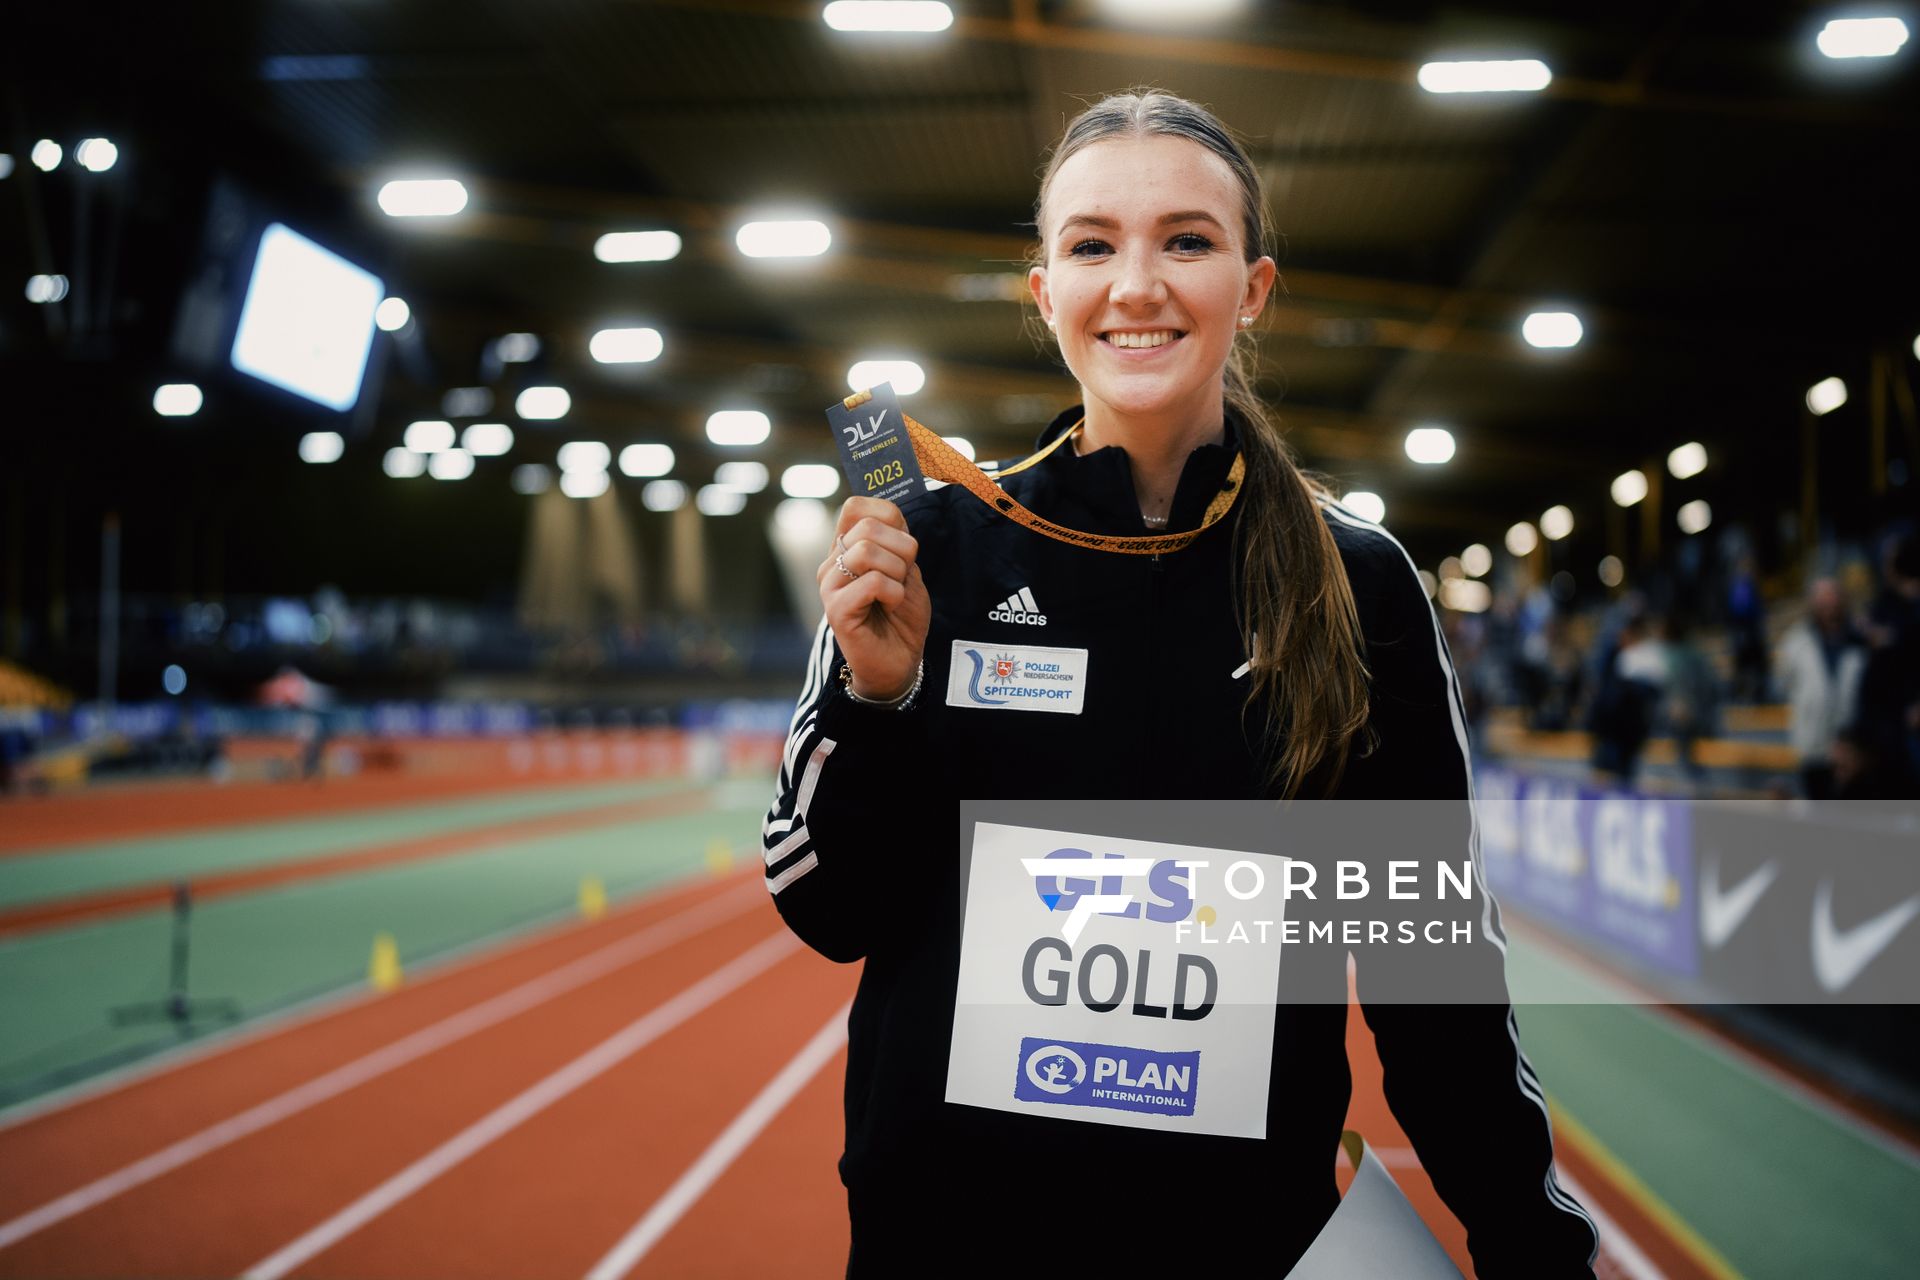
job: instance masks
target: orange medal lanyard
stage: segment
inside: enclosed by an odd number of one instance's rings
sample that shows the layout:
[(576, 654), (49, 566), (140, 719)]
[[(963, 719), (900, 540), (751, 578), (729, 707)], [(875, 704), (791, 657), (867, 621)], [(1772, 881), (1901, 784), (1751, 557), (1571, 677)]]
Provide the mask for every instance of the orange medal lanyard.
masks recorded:
[[(1002, 490), (995, 481), (926, 426), (902, 414), (921, 469), (927, 477), (962, 486), (996, 512), (1037, 533), (1074, 546), (1119, 554), (1158, 555), (1183, 550), (1200, 534), (1226, 516), (1238, 495), (1245, 473), (1244, 455), (1237, 451), (1226, 479), (1207, 507), (1202, 522), (1193, 530), (1145, 536), (1119, 536), (1087, 533), (1053, 523), (1029, 510)], [(1009, 476), (1039, 463), (1078, 430), (1078, 423), (1041, 450), (1014, 465), (997, 471), (996, 477)], [(850, 410), (870, 400), (871, 392), (863, 391), (847, 397), (842, 403)]]

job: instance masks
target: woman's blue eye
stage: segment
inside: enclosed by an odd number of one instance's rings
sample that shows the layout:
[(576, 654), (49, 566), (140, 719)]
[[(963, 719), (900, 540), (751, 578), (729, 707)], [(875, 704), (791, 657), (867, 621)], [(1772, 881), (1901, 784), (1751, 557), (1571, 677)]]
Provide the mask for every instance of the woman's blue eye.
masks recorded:
[(1203, 252), (1210, 251), (1213, 247), (1213, 243), (1205, 236), (1195, 233), (1184, 233), (1175, 237), (1172, 243), (1179, 247), (1182, 251), (1191, 252)]
[(1106, 243), (1096, 239), (1089, 239), (1076, 244), (1068, 251), (1071, 256), (1091, 256), (1090, 251), (1099, 251), (1107, 249)]

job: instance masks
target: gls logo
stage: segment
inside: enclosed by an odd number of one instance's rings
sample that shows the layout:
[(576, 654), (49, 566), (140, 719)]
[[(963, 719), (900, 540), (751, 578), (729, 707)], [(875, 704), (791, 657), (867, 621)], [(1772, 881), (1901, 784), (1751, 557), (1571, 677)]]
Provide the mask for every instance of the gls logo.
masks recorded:
[[(1175, 859), (1154, 860), (1110, 854), (1103, 857), (1082, 849), (1062, 847), (1039, 858), (1022, 858), (1022, 865), (1034, 879), (1036, 893), (1050, 912), (1066, 909), (1069, 915), (1060, 932), (1069, 943), (1076, 942), (1087, 922), (1097, 913), (1170, 924), (1187, 919), (1193, 912), (1192, 880), (1194, 869), (1206, 863)], [(1127, 877), (1145, 877), (1152, 900), (1141, 902), (1123, 886)], [(1060, 878), (1060, 873), (1077, 870), (1100, 878)]]

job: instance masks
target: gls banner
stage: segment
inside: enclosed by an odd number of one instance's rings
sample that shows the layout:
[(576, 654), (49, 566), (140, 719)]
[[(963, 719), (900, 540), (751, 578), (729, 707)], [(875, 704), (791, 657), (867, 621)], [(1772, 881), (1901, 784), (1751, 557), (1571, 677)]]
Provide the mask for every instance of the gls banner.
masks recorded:
[(946, 1098), (955, 1103), (1115, 1125), (1264, 1138), (1278, 990), (1286, 857), (980, 822), (973, 827)]

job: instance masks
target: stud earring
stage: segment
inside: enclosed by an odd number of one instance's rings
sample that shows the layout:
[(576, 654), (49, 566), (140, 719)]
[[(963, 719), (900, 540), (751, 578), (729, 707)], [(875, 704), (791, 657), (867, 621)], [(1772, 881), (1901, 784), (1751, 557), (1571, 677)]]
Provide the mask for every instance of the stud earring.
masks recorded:
[(1254, 317), (1249, 315), (1239, 317), (1239, 324), (1241, 328), (1247, 328), (1251, 326), (1254, 321)]

